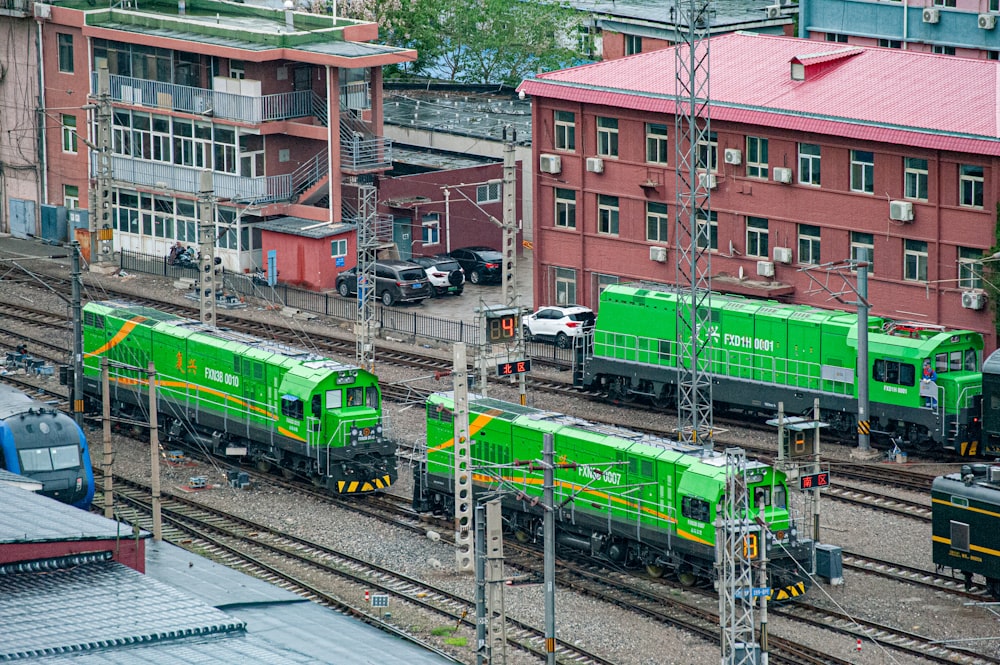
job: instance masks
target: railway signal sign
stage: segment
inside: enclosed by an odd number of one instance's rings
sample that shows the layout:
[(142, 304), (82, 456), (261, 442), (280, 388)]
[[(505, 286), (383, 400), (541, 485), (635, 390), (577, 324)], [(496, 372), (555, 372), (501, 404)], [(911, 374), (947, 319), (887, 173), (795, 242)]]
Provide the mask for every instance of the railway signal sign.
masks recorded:
[(531, 367), (531, 363), (530, 359), (511, 361), (497, 364), (497, 376), (500, 377), (511, 376), (525, 373), (530, 371)]
[(371, 603), (372, 607), (378, 607), (383, 608), (388, 607), (389, 603), (389, 596), (386, 594), (371, 594)]
[(808, 490), (828, 487), (830, 484), (830, 476), (829, 472), (823, 472), (814, 474), (804, 475), (800, 477), (800, 489), (804, 490)]

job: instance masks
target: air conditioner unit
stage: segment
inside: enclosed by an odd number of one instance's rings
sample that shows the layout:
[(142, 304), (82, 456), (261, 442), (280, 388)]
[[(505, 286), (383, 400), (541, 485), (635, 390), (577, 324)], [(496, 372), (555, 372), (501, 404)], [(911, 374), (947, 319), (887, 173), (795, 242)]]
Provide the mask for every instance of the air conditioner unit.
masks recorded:
[(597, 173), (603, 173), (604, 169), (604, 159), (597, 157), (588, 157), (586, 160), (586, 170), (590, 172)]
[(698, 173), (698, 182), (700, 187), (708, 189), (715, 189), (717, 185), (717, 178), (715, 173)]
[(993, 30), (996, 26), (996, 14), (980, 14), (978, 17), (978, 28), (986, 30)]
[(553, 174), (557, 174), (561, 172), (561, 157), (557, 155), (547, 154), (541, 154), (539, 157), (539, 171), (543, 173)]
[(981, 290), (970, 290), (968, 291), (963, 291), (961, 295), (961, 303), (963, 308), (974, 310), (981, 310), (985, 307), (986, 296), (985, 292)]
[(649, 246), (649, 257), (651, 261), (661, 262), (662, 263), (667, 261), (667, 248), (662, 246)]
[(781, 5), (770, 5), (765, 7), (766, 17), (768, 19), (776, 19), (780, 17), (781, 13)]
[(773, 168), (773, 180), (780, 183), (789, 184), (792, 182), (792, 171), (790, 168), (778, 167)]
[(757, 273), (759, 276), (770, 277), (774, 277), (774, 263), (769, 261), (757, 261)]
[(740, 149), (725, 149), (724, 154), (724, 163), (732, 165), (740, 165), (742, 160), (742, 155)]
[(792, 252), (791, 248), (785, 247), (775, 247), (773, 253), (775, 262), (786, 264), (792, 263)]
[(891, 220), (908, 222), (914, 219), (912, 202), (908, 201), (894, 200), (890, 200), (889, 216)]
[(925, 23), (935, 24), (939, 22), (940, 18), (940, 10), (937, 8), (925, 8), (922, 13), (922, 21)]
[(51, 5), (37, 2), (34, 5), (34, 17), (41, 19), (49, 19), (51, 16)]

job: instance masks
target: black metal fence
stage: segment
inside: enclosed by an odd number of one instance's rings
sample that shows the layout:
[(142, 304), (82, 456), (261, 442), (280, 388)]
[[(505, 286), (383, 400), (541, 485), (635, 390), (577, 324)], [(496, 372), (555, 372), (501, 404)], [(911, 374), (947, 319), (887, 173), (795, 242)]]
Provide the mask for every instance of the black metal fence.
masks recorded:
[[(224, 272), (222, 282), (224, 290), (228, 293), (236, 293), (292, 308), (348, 321), (355, 321), (358, 304), (355, 299), (345, 299), (334, 293), (311, 291), (280, 284), (273, 286), (257, 283), (252, 275), (228, 272)], [(431, 317), (408, 310), (375, 305), (375, 321), (383, 334), (393, 333), (410, 338), (423, 338), (448, 342), (464, 342), (471, 345), (479, 345), (482, 332), (474, 325), (460, 321)], [(167, 264), (166, 257), (127, 251), (121, 251), (120, 265), (123, 270), (161, 276), (175, 280), (185, 278), (198, 279), (198, 269)]]

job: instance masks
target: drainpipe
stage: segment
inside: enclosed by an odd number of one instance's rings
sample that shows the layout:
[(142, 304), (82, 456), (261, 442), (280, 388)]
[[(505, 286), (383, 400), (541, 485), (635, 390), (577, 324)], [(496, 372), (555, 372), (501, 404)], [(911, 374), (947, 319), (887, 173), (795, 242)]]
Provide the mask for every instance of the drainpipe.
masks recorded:
[(908, 0), (903, 0), (902, 11), (902, 49), (907, 51), (908, 47), (907, 45), (908, 33)]
[(40, 21), (36, 21), (37, 29), (37, 39), (36, 43), (39, 91), (38, 96), (38, 119), (39, 125), (38, 148), (38, 175), (37, 180), (39, 188), (38, 197), (40, 215), (40, 205), (47, 202), (47, 176), (46, 141), (45, 86), (42, 45), (42, 25)]
[(342, 204), (339, 194), (335, 203), (334, 199), (334, 176), (333, 167), (334, 151), (339, 149), (339, 145), (334, 146), (333, 137), (333, 129), (334, 121), (336, 118), (339, 132), (339, 111), (335, 118), (332, 107), (331, 74), (329, 65), (325, 65), (326, 77), (326, 94), (328, 135), (327, 139), (328, 143), (328, 160), (327, 164), (328, 176), (328, 222), (332, 225), (335, 219), (334, 210), (334, 206)]

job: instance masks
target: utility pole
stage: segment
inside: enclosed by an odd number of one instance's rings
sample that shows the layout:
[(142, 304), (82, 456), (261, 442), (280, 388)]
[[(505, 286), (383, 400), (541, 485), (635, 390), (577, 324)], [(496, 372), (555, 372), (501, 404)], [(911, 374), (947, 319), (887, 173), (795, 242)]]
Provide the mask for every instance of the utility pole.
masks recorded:
[(89, 234), (90, 238), (89, 259), (91, 265), (110, 262), (113, 257), (112, 182), (113, 174), (111, 159), (111, 135), (112, 107), (110, 95), (109, 72), (107, 66), (98, 68), (97, 94), (96, 105), (87, 108), (96, 108), (96, 142), (87, 146), (94, 148), (96, 162), (96, 176), (93, 180), (89, 194)]
[(355, 334), (356, 342), (356, 363), (363, 369), (373, 372), (375, 361), (375, 317), (376, 277), (375, 271), (377, 256), (378, 241), (376, 208), (377, 190), (372, 184), (363, 184), (358, 186), (357, 255), (357, 297), (358, 305)]
[(161, 495), (159, 465), (159, 447), (157, 413), (157, 390), (156, 386), (157, 376), (154, 363), (150, 360), (147, 371), (149, 402), (149, 426), (151, 465), (152, 526), (154, 540), (158, 542), (162, 541)]
[(543, 535), (544, 541), (543, 564), (543, 580), (545, 596), (545, 648), (547, 665), (555, 665), (555, 645), (556, 641), (555, 624), (555, 527), (554, 476), (555, 464), (554, 435), (546, 432), (543, 436)]
[(766, 539), (760, 528), (750, 522), (749, 515), (749, 502), (747, 494), (745, 451), (738, 448), (726, 449), (726, 500), (720, 504), (721, 510), (716, 519), (716, 559), (719, 572), (718, 581), (720, 626), (722, 626), (721, 665), (756, 665), (754, 639), (754, 609), (752, 560), (757, 558), (757, 548), (766, 548)]
[(80, 245), (75, 241), (70, 243), (71, 251), (71, 300), (73, 335), (73, 344), (72, 348), (73, 360), (73, 412), (75, 421), (78, 426), (83, 426), (84, 399), (82, 386), (83, 380), (81, 282)]
[(214, 188), (212, 172), (206, 169), (201, 172), (197, 199), (199, 219), (199, 249), (200, 253), (199, 266), (200, 271), (199, 280), (200, 310), (202, 324), (217, 326), (216, 311), (215, 247), (216, 236), (215, 225)]
[[(521, 310), (520, 294), (516, 284), (517, 240), (516, 201), (516, 174), (515, 151), (516, 131), (508, 125), (504, 130), (503, 201), (502, 245), (503, 263), (502, 288), (505, 306), (516, 309), (518, 322), (515, 341), (515, 359), (521, 360), (525, 358), (526, 349), (523, 328), (520, 324)], [(520, 405), (526, 405), (526, 377), (524, 372), (518, 374)]]
[(103, 458), (104, 516), (109, 519), (113, 519), (113, 478), (112, 471), (113, 457), (111, 433), (110, 385), (109, 370), (109, 359), (105, 356), (101, 356), (102, 407), (103, 445)]
[(453, 344), (453, 377), (454, 399), (453, 430), (455, 505), (454, 504), (455, 528), (456, 567), (459, 573), (473, 572), (475, 547), (473, 526), (470, 522), (473, 515), (473, 493), (471, 447), (469, 424), (468, 383), (466, 348), (463, 342)]
[(506, 663), (506, 619), (504, 593), (505, 583), (503, 572), (503, 522), (501, 508), (501, 500), (497, 498), (486, 503), (486, 541), (482, 547), (484, 554), (485, 590), (486, 594), (488, 661), (491, 665)]

